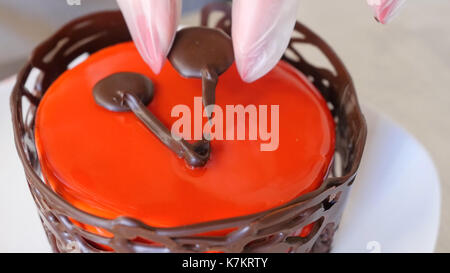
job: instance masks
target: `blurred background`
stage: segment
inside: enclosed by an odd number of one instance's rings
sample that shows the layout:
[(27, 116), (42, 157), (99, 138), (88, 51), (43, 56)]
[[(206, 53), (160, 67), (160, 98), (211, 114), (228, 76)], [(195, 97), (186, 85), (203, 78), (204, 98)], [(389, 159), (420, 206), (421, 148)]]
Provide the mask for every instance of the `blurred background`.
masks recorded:
[[(429, 0), (425, 1), (409, 0), (400, 14), (391, 24), (384, 26), (376, 23), (365, 0), (301, 0), (298, 18), (324, 38), (332, 45), (347, 66), (353, 77), (362, 104), (368, 105), (390, 117), (415, 136), (429, 151), (439, 171), (442, 190), (442, 208), (440, 233), (436, 251), (441, 252), (450, 252), (450, 96), (450, 0)], [(68, 5), (66, 0), (0, 0), (0, 35), (2, 43), (0, 49), (0, 81), (16, 73), (36, 45), (55, 31), (64, 23), (83, 14), (98, 10), (118, 8), (114, 0), (80, 0), (81, 5)], [(188, 24), (197, 24), (199, 15), (194, 12), (202, 5), (208, 0), (184, 0), (184, 16), (181, 23)]]

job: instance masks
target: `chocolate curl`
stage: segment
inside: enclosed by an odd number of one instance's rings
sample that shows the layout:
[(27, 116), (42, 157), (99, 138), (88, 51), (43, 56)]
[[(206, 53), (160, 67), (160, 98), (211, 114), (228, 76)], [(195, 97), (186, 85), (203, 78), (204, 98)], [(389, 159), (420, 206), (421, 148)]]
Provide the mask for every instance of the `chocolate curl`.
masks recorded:
[(391, 21), (395, 16), (406, 1), (407, 0), (367, 0), (367, 3), (373, 8), (375, 15), (375, 17), (380, 23), (385, 24)]
[(171, 46), (175, 36), (181, 14), (182, 0), (117, 0), (119, 6), (123, 14), (135, 44), (140, 54), (146, 63), (150, 66), (154, 73), (158, 74), (161, 70)]
[(298, 6), (300, 1), (296, 0), (234, 0), (232, 11), (232, 32), (235, 57), (238, 70), (241, 77), (245, 82), (252, 82), (263, 76), (267, 73), (278, 63), (285, 51), (289, 43), (296, 19)]

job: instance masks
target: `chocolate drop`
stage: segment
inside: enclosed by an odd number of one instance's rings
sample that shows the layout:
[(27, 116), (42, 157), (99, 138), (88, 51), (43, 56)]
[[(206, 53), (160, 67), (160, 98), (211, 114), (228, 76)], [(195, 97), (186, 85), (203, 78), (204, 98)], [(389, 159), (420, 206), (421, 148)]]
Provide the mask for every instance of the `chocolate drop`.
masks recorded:
[[(168, 57), (175, 69), (183, 76), (189, 78), (202, 78), (202, 94), (204, 107), (215, 104), (215, 91), (218, 81), (218, 77), (230, 67), (234, 61), (234, 52), (231, 38), (224, 32), (218, 29), (203, 27), (188, 27), (178, 31), (173, 45)], [(207, 108), (207, 115), (210, 120), (212, 116), (211, 109)]]
[(188, 27), (178, 31), (168, 58), (176, 70), (183, 76), (189, 78), (202, 78), (202, 70), (207, 70), (219, 75), (226, 71), (230, 67), (234, 61), (234, 52), (231, 38), (224, 32), (218, 29), (203, 27)]
[(140, 74), (131, 72), (120, 72), (107, 77), (97, 83), (93, 89), (93, 95), (97, 104), (111, 111), (118, 112), (126, 112), (131, 110), (127, 103), (125, 103), (125, 93), (130, 93), (137, 97), (144, 105), (148, 105), (153, 98), (154, 92), (154, 87), (152, 81), (146, 77)]

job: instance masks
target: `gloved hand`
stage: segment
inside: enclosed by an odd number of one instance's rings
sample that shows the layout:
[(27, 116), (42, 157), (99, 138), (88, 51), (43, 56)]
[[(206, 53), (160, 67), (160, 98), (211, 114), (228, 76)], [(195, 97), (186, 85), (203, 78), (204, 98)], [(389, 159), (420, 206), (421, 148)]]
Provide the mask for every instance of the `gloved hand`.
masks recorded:
[(375, 14), (375, 18), (380, 22), (384, 24), (388, 23), (397, 13), (400, 8), (407, 1), (405, 0), (367, 0), (368, 4), (373, 8)]
[[(233, 42), (236, 64), (241, 77), (245, 82), (252, 82), (263, 76), (273, 68), (281, 58), (287, 47), (295, 24), (297, 11), (300, 0), (233, 0), (232, 17), (233, 23), (232, 30)], [(117, 0), (126, 20), (134, 41), (142, 57), (155, 73), (159, 73), (164, 63), (176, 33), (181, 12), (182, 0)], [(366, 0), (375, 10), (376, 16), (380, 22), (384, 23), (388, 21), (405, 0)]]
[(242, 79), (247, 82), (252, 82), (263, 76), (267, 73), (276, 65), (283, 55), (289, 43), (295, 24), (300, 0), (234, 0), (232, 11), (232, 34), (236, 65)]
[(177, 30), (179, 18), (181, 17), (181, 9), (182, 5), (181, 0), (117, 0), (119, 6), (124, 16), (134, 42), (140, 54), (146, 63), (150, 66), (154, 73), (158, 74), (162, 68), (168, 54)]

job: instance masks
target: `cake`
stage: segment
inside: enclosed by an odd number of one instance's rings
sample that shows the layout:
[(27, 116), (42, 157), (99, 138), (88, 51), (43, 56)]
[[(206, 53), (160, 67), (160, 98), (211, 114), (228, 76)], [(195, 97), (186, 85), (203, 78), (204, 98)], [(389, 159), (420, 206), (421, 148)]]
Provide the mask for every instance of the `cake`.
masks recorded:
[[(226, 40), (230, 18), (229, 5), (221, 5), (219, 10), (226, 10), (215, 29), (205, 27), (180, 30), (168, 61), (159, 75), (153, 74), (140, 57), (132, 42), (120, 12), (103, 12), (78, 19), (70, 23), (36, 49), (30, 61), (21, 72), (11, 98), (16, 144), (45, 229), (54, 251), (119, 252), (328, 252), (361, 158), (366, 136), (366, 129), (350, 76), (334, 52), (316, 35), (300, 23), (296, 25), (296, 33), (288, 50), (296, 56), (288, 55), (266, 76), (251, 84), (242, 82), (232, 62)], [(265, 118), (270, 120), (273, 109), (279, 108), (279, 144), (263, 152), (260, 147), (267, 147), (267, 139), (227, 139), (227, 130), (238, 131), (238, 123), (226, 124), (221, 138), (216, 125), (214, 132), (219, 139), (204, 139), (209, 134), (180, 132), (180, 139), (171, 139), (168, 128), (178, 121), (170, 110), (179, 105), (192, 109), (215, 104), (200, 117), (200, 127), (207, 127), (220, 118), (218, 109), (226, 109), (230, 105), (264, 105), (269, 112)], [(335, 71), (315, 67), (304, 60), (295, 47), (296, 42), (315, 45), (330, 61)], [(207, 48), (217, 48), (210, 57), (204, 48), (196, 53), (188, 50), (190, 44), (200, 44), (212, 34), (225, 39), (217, 44), (207, 44)], [(25, 85), (33, 68), (39, 69), (40, 75), (35, 81), (33, 90), (28, 90)], [(218, 6), (211, 5), (204, 8), (202, 22), (207, 23), (209, 16)], [(86, 53), (90, 56), (80, 64), (72, 66), (73, 61)], [(194, 114), (186, 119), (192, 124), (199, 120)], [(24, 109), (22, 97), (30, 102), (29, 109)], [(245, 123), (245, 130), (250, 137), (250, 123)], [(191, 141), (183, 139), (196, 134), (198, 138)], [(117, 90), (129, 90), (118, 97)], [(24, 120), (23, 110), (29, 111)], [(202, 70), (206, 63), (209, 71)]]

